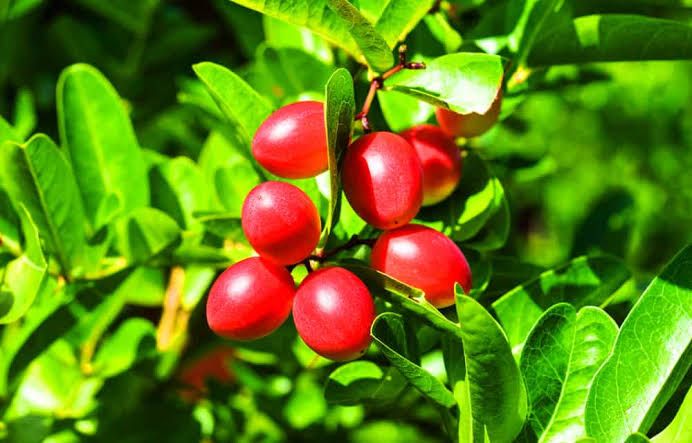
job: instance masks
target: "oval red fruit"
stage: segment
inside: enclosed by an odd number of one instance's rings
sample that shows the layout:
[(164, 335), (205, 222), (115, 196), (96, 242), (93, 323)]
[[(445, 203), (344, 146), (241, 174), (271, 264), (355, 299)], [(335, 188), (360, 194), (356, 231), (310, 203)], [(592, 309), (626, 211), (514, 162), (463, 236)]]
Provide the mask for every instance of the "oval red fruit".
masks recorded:
[(328, 156), (323, 103), (315, 101), (304, 101), (287, 105), (277, 110), (267, 118), (257, 130), (252, 142), (252, 152), (257, 162), (270, 172), (278, 176), (292, 179), (313, 177), (328, 169)]
[(247, 239), (254, 249), (262, 256), (280, 264), (287, 265), (297, 263), (308, 257), (319, 241), (321, 227), (321, 223), (318, 212), (314, 204), (304, 192), (295, 186), (285, 182), (268, 181), (257, 186), (250, 192), (243, 203), (241, 221), (243, 230)]
[(463, 137), (467, 138), (479, 136), (488, 131), (498, 120), (501, 108), (502, 94), (501, 89), (495, 98), (488, 111), (482, 114), (477, 113), (459, 114), (449, 110), (438, 107), (435, 111), (438, 123), (445, 133), (453, 137)]
[(416, 288), (423, 290), (428, 301), (439, 309), (454, 304), (454, 284), (458, 282), (467, 294), (471, 289), (472, 285), (470, 268), (463, 254), (456, 244), (442, 233), (424, 226), (412, 224), (395, 230), (384, 232), (377, 240), (372, 250), (371, 259), (372, 267)]
[(289, 315), (295, 293), (295, 283), (286, 269), (261, 257), (250, 257), (231, 266), (218, 277), (211, 288), (206, 307), (206, 315), (209, 326), (217, 335), (236, 340), (252, 340), (268, 335), (279, 327)]
[(381, 229), (391, 229), (404, 225), (414, 218), (422, 205), (422, 170), (420, 162), (413, 147), (399, 135), (387, 132), (374, 132), (361, 137), (349, 146), (344, 157), (342, 175), (343, 188), (350, 204), (360, 217), (372, 226)]
[(298, 334), (308, 346), (321, 356), (339, 361), (352, 360), (364, 354), (371, 342), (370, 329), (375, 317), (375, 308), (373, 300), (366, 285), (356, 276), (348, 270), (339, 267), (321, 268), (310, 274), (302, 283), (297, 291), (293, 306), (293, 317)]
[(439, 127), (428, 124), (422, 124), (402, 132), (401, 136), (413, 146), (421, 162), (423, 173), (423, 206), (429, 206), (440, 202), (452, 194), (460, 180), (462, 168), (462, 160), (459, 150), (454, 141)]

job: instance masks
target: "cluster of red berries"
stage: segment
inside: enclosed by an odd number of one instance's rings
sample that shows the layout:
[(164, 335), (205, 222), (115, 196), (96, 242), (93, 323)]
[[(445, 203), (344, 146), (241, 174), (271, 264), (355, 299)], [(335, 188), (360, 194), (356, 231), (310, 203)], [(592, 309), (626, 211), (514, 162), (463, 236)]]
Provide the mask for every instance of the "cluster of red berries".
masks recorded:
[[(206, 310), (209, 327), (219, 335), (236, 340), (251, 340), (267, 335), (279, 327), (292, 311), (296, 330), (305, 343), (318, 354), (334, 360), (350, 360), (363, 354), (371, 343), (370, 328), (376, 314), (373, 299), (367, 287), (356, 275), (341, 267), (325, 267), (310, 273), (297, 288), (287, 267), (306, 260), (316, 248), (321, 233), (321, 221), (316, 206), (303, 191), (288, 182), (269, 181), (256, 186), (248, 195), (242, 207), (241, 223), (245, 236), (259, 256), (246, 259), (231, 266), (220, 275), (211, 288)], [(347, 148), (342, 167), (342, 182), (345, 195), (357, 214), (371, 225), (384, 231), (374, 244), (371, 255), (371, 267), (425, 292), (426, 299), (437, 308), (454, 304), (454, 284), (459, 283), (467, 293), (471, 288), (471, 271), (463, 254), (456, 244), (439, 231), (410, 223), (423, 205), (436, 204), (452, 194), (461, 177), (462, 159), (452, 136), (476, 136), (488, 129), (497, 118), (500, 96), (487, 114), (459, 115), (446, 110), (437, 110), (437, 117), (441, 127), (426, 124), (417, 126), (402, 133), (376, 132), (363, 135)], [(328, 160), (323, 103), (307, 101), (290, 104), (277, 110), (261, 125), (253, 139), (252, 152), (259, 164), (273, 174), (292, 179), (313, 177), (327, 170)]]

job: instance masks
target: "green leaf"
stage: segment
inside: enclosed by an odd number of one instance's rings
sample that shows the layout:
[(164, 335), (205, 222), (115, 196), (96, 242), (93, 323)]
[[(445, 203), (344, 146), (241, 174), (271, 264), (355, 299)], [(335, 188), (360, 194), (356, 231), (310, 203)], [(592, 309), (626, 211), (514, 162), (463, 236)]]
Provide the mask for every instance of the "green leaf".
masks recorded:
[(0, 293), (0, 323), (10, 323), (23, 316), (31, 306), (39, 292), (47, 269), (47, 264), (42, 252), (39, 237), (39, 233), (29, 213), (24, 206), (20, 203), (19, 214), (25, 241), (24, 254), (8, 263), (4, 273), (4, 281)]
[(340, 366), (329, 375), (324, 388), (324, 396), (329, 403), (347, 405), (353, 405), (368, 401), (378, 404), (396, 399), (407, 385), (406, 381), (398, 370), (392, 367), (384, 369), (372, 362), (362, 360), (348, 363)]
[(341, 197), (341, 183), (339, 173), (339, 162), (342, 154), (348, 146), (352, 135), (355, 110), (355, 102), (353, 84), (353, 80), (349, 72), (342, 68), (333, 73), (326, 86), (325, 99), (325, 122), (328, 151), (329, 174), (330, 180), (329, 208), (326, 221), (317, 248), (325, 248), (333, 226), (338, 219), (338, 214)]
[(486, 251), (490, 251), (502, 248), (505, 244), (509, 236), (511, 216), (509, 206), (504, 189), (499, 180), (494, 179), (494, 196), (490, 208), (491, 215), (484, 224), (478, 233), (471, 239), (465, 242), (465, 245), (482, 252)]
[(388, 81), (385, 87), (408, 94), (439, 107), (447, 108), (459, 113), (484, 113), (489, 109), (501, 86), (503, 75), (502, 59), (498, 56), (481, 53), (461, 53), (441, 56), (430, 61), (425, 69), (419, 70), (404, 70)]
[(437, 330), (450, 333), (461, 338), (461, 334), (458, 325), (448, 319), (435, 307), (425, 300), (423, 291), (405, 284), (387, 275), (362, 264), (343, 261), (340, 265), (356, 274), (370, 289), (374, 293), (389, 302), (404, 309), (424, 321)]
[(95, 373), (102, 377), (112, 377), (127, 370), (140, 360), (156, 354), (156, 348), (155, 329), (151, 322), (143, 318), (134, 318), (126, 319), (111, 336), (107, 338), (99, 348), (94, 359), (93, 366)]
[(14, 127), (7, 122), (1, 115), (0, 118), (0, 143), (7, 141), (15, 142), (17, 143), (21, 143), (22, 139), (16, 131)]
[(291, 48), (305, 51), (325, 63), (329, 65), (333, 64), (334, 60), (331, 47), (325, 40), (308, 29), (298, 26), (264, 15), (263, 18), (263, 26), (265, 34), (265, 40), (268, 45), (274, 48)]
[(174, 219), (159, 210), (152, 208), (138, 208), (130, 213), (127, 217), (119, 221), (116, 228), (118, 235), (118, 247), (129, 263), (143, 263), (170, 247), (180, 239), (181, 231)]
[(371, 333), (379, 349), (392, 364), (408, 381), (426, 397), (437, 404), (445, 408), (451, 408), (455, 403), (454, 395), (441, 382), (420, 366), (409, 360), (406, 349), (412, 345), (408, 343), (411, 334), (407, 334), (402, 316), (394, 313), (388, 312), (379, 315), (373, 323)]
[(311, 92), (321, 96), (316, 98), (322, 100), (321, 95), (333, 69), (314, 56), (302, 50), (294, 48), (275, 48), (263, 45), (259, 49), (254, 67), (260, 75), (266, 77), (266, 92), (263, 88), (258, 90), (268, 97), (277, 97), (280, 104), (302, 98)]
[[(457, 188), (451, 196), (438, 204), (428, 208), (424, 208), (417, 216), (416, 221), (441, 232), (458, 242), (466, 241), (478, 234), (486, 223), (501, 210), (505, 200), (503, 187), (497, 178), (492, 176), (486, 163), (476, 154), (469, 154), (464, 160), (462, 178)], [(500, 242), (490, 236), (486, 246), (495, 246)], [(502, 227), (499, 237), (504, 241), (503, 228)], [(482, 238), (478, 244), (483, 247)]]
[(512, 34), (514, 38), (518, 43), (517, 53), (515, 57), (518, 66), (523, 65), (537, 38), (545, 32), (545, 28), (553, 22), (557, 21), (565, 15), (559, 13), (559, 9), (564, 4), (564, 0), (550, 0), (546, 1), (534, 0), (523, 1), (523, 9), (518, 21), (517, 25)]
[(181, 299), (181, 307), (190, 313), (195, 308), (206, 293), (213, 281), (216, 275), (215, 269), (209, 267), (196, 265), (190, 265), (185, 268), (185, 277)]
[(546, 28), (538, 37), (528, 57), (527, 64), (531, 66), (584, 63), (603, 61), (622, 61), (692, 59), (692, 27), (682, 22), (634, 15), (607, 14), (579, 17), (570, 21), (558, 21), (551, 27)]
[(647, 436), (641, 433), (634, 433), (629, 435), (625, 441), (625, 443), (650, 443), (650, 441)]
[(69, 67), (63, 71), (58, 81), (56, 101), (61, 142), (68, 152), (89, 221), (94, 225), (100, 205), (110, 194), (116, 195), (124, 212), (147, 205), (149, 200), (149, 187), (142, 152), (137, 141), (131, 122), (115, 89), (101, 73), (90, 65), (77, 64)]
[(20, 88), (15, 101), (14, 118), (14, 127), (17, 134), (22, 140), (14, 140), (17, 141), (21, 141), (28, 138), (36, 126), (37, 120), (37, 116), (33, 94), (29, 89), (24, 88)]
[(324, 38), (331, 43), (344, 49), (360, 62), (364, 63), (365, 59), (356, 42), (349, 32), (350, 24), (337, 15), (328, 5), (327, 0), (233, 0), (233, 2), (262, 13), (266, 15), (289, 23), (307, 28)]
[(166, 282), (166, 278), (164, 270), (160, 268), (141, 266), (134, 269), (125, 282), (121, 284), (111, 297), (123, 297), (121, 302), (139, 306), (158, 307), (162, 306), (165, 296)]
[(513, 348), (523, 344), (531, 328), (547, 308), (559, 302), (567, 302), (578, 308), (589, 305), (602, 306), (607, 304), (610, 297), (629, 277), (629, 271), (620, 260), (607, 256), (599, 256), (587, 257), (583, 256), (574, 259), (566, 264), (552, 270), (544, 272), (537, 277), (511, 290), (494, 302), (492, 306), (506, 333)]
[(599, 371), (590, 390), (586, 410), (586, 427), (588, 435), (602, 441), (618, 441), (635, 432), (647, 432), (661, 410), (691, 366), (692, 318), (689, 308), (692, 295), (692, 246), (686, 246), (652, 282), (636, 303), (622, 324), (612, 354)]
[(393, 91), (378, 91), (377, 95), (378, 101), (387, 124), (392, 131), (397, 132), (403, 131), (418, 124), (423, 123), (432, 117), (434, 111), (434, 107), (427, 103), (404, 93)]
[(239, 217), (226, 213), (208, 212), (210, 213), (199, 213), (195, 214), (198, 221), (202, 223), (208, 231), (222, 238), (235, 239), (239, 239), (243, 238), (243, 235), (240, 217)]
[(474, 438), (482, 441), (486, 431), (491, 442), (499, 442), (512, 441), (519, 433), (523, 427), (527, 411), (527, 400), (519, 369), (513, 357), (509, 343), (499, 324), (495, 320), (476, 300), (464, 295), (457, 284), (456, 293), (456, 307), (459, 320), (467, 373), (465, 383), (469, 392), (474, 425)]
[(248, 144), (263, 121), (268, 117), (272, 110), (271, 105), (249, 85), (237, 75), (223, 66), (209, 62), (204, 62), (192, 66), (195, 73), (205, 85), (222, 112), (230, 122), (238, 126)]
[(152, 186), (152, 205), (172, 216), (180, 226), (190, 228), (197, 220), (193, 217), (193, 213), (199, 211), (207, 211), (213, 208), (206, 184), (205, 178), (197, 165), (187, 157), (176, 157), (159, 164), (150, 171)]
[(691, 435), (692, 435), (692, 389), (688, 389), (687, 393), (682, 404), (677, 413), (669, 425), (662, 431), (650, 440), (654, 443), (675, 443), (683, 441)]
[(394, 59), (390, 47), (384, 39), (375, 28), (360, 12), (360, 11), (347, 0), (327, 0), (329, 7), (339, 16), (348, 23), (348, 30), (358, 46), (369, 67), (376, 72), (383, 72), (392, 67), (394, 63)]
[(213, 131), (206, 140), (199, 155), (199, 165), (211, 189), (212, 199), (216, 200), (231, 214), (236, 217), (240, 217), (241, 213), (242, 203), (249, 192), (263, 180), (261, 178), (247, 157), (249, 154), (242, 141), (238, 140), (230, 135), (225, 135), (217, 131)]
[(395, 46), (397, 42), (403, 41), (408, 34), (430, 10), (434, 4), (434, 0), (394, 0), (387, 3), (382, 12), (375, 25), (375, 29), (381, 34), (387, 44), (390, 48)]
[(10, 168), (0, 168), (0, 179), (16, 208), (20, 203), (25, 206), (35, 223), (41, 237), (46, 241), (48, 250), (57, 256), (59, 262), (64, 271), (71, 275), (87, 270), (88, 265), (85, 223), (85, 218), (79, 195), (78, 187), (69, 164), (57, 146), (45, 134), (32, 137), (25, 145), (6, 143), (0, 147), (0, 164), (14, 166)]
[(541, 442), (553, 442), (576, 441), (586, 436), (584, 424), (584, 411), (589, 388), (597, 371), (609, 355), (617, 333), (617, 325), (604, 311), (595, 307), (584, 307), (578, 312), (569, 304), (561, 303), (553, 306), (542, 315), (531, 331), (521, 354), (520, 367), (524, 380), (531, 408), (528, 419), (531, 426)]

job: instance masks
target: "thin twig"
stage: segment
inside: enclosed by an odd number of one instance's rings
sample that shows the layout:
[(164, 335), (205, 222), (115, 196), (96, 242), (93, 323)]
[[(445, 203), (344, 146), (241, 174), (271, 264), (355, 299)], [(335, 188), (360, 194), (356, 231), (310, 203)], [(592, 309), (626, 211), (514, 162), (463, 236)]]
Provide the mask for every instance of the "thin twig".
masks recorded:
[(162, 315), (157, 330), (157, 348), (160, 350), (167, 350), (171, 344), (178, 321), (178, 314), (185, 278), (185, 270), (180, 266), (174, 266), (171, 270), (168, 284), (165, 295)]
[(328, 251), (323, 251), (320, 253), (309, 257), (309, 260), (313, 260), (315, 261), (322, 262), (345, 250), (351, 249), (357, 246), (365, 245), (371, 247), (373, 246), (376, 240), (374, 239), (365, 239), (361, 238), (354, 234), (347, 242)]

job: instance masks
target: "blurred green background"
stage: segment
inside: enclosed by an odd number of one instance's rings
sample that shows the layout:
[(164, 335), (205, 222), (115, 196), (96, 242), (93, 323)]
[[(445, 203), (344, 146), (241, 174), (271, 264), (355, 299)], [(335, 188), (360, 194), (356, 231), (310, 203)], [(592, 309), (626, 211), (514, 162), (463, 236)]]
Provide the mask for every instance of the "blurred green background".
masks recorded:
[[(530, 266), (511, 268), (521, 274), (509, 277), (515, 283), (580, 254), (602, 251), (624, 258), (634, 273), (635, 283), (625, 288), (624, 299), (637, 294), (673, 255), (692, 239), (692, 61), (615, 63), (554, 67), (535, 73), (524, 86), (508, 91), (503, 123), (471, 144), (499, 176), (508, 195), (512, 217), (509, 241), (496, 255), (517, 258)], [(362, 103), (368, 85), (355, 63), (313, 34), (276, 21), (223, 0), (112, 0), (0, 0), (0, 113), (23, 138), (39, 130), (57, 139), (55, 88), (60, 71), (76, 61), (92, 64), (104, 73), (125, 100), (139, 140), (151, 163), (157, 155), (198, 157), (211, 131), (220, 131), (220, 115), (190, 66), (209, 59), (234, 70), (277, 105), (320, 94), (334, 66), (348, 66), (357, 76), (357, 103)], [(51, 349), (64, 360), (47, 367), (51, 387), (80, 382), (79, 398), (61, 399), (70, 409), (45, 407), (56, 419), (13, 411), (22, 418), (10, 424), (16, 441), (39, 441), (50, 432), (53, 442), (72, 441), (73, 429), (92, 436), (94, 422), (84, 418), (92, 400), (103, 403), (96, 414), (100, 424), (93, 441), (193, 441), (211, 433), (218, 442), (238, 437), (239, 441), (324, 441), (326, 434), (332, 441), (440, 441), (444, 439), (437, 412), (411, 389), (391, 404), (360, 406), (329, 406), (324, 402), (321, 369), (309, 370), (312, 354), (296, 343), (292, 325), (286, 325), (274, 336), (238, 349), (233, 367), (238, 384), (215, 384), (206, 402), (190, 406), (171, 394), (178, 388), (174, 381), (152, 381), (153, 368), (139, 367), (96, 386), (83, 381), (78, 372), (62, 371), (65, 361), (76, 367), (71, 350), (60, 345)], [(457, 49), (476, 49), (468, 39), (476, 33), (496, 36), (486, 28), (494, 24), (505, 30), (505, 24), (481, 19), (518, 2), (465, 0), (444, 2), (454, 7), (446, 12), (453, 29), (440, 24), (438, 16), (424, 21), (410, 36), (411, 57), (424, 59)], [(190, 324), (191, 343), (183, 358), (192, 360), (216, 342), (207, 331), (202, 311), (197, 309)], [(690, 8), (658, 8), (635, 2), (612, 2), (616, 12), (641, 12), (690, 22)], [(437, 376), (442, 373), (440, 353), (435, 351), (424, 358), (423, 366)], [(127, 314), (158, 320), (160, 308), (130, 307)], [(378, 105), (371, 116), (376, 129), (394, 123)], [(363, 8), (378, 2), (360, 2)]]

